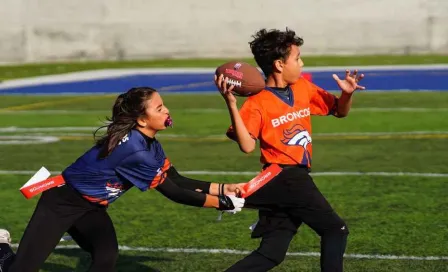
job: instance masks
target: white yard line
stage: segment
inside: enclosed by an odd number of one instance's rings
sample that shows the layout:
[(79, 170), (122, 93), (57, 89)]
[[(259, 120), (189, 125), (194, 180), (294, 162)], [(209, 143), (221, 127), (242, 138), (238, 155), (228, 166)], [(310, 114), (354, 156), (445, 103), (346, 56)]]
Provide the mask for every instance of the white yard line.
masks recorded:
[(99, 127), (15, 127), (11, 126), (13, 127), (0, 127), (0, 133), (5, 133), (26, 132), (37, 132), (68, 131), (93, 131), (97, 129)]
[[(448, 177), (448, 173), (434, 173), (400, 172), (346, 172), (321, 172), (311, 173), (312, 176), (393, 176), (414, 177)], [(260, 172), (252, 171), (184, 171), (183, 174), (188, 175), (215, 175), (244, 176), (256, 175)]]
[(15, 145), (36, 144), (43, 144), (52, 143), (56, 142), (60, 140), (58, 137), (54, 136), (26, 136), (18, 135), (8, 136), (0, 135), (0, 145)]
[[(171, 253), (182, 253), (217, 254), (247, 255), (252, 252), (248, 250), (222, 249), (193, 248), (162, 248), (142, 247), (138, 247), (124, 246), (122, 245), (118, 247), (120, 251), (154, 252)], [(448, 260), (448, 256), (416, 256), (394, 255), (366, 254), (345, 254), (344, 257), (346, 258), (361, 259), (375, 259), (398, 260), (408, 260), (431, 261)], [(288, 252), (287, 255), (292, 256), (319, 257), (321, 253), (317, 252)], [(75, 245), (60, 245), (55, 248), (58, 249), (79, 249), (79, 247)], [(12, 248), (17, 248), (19, 244), (12, 244)]]
[[(430, 173), (408, 172), (358, 172), (342, 171), (340, 172), (319, 172), (311, 173), (312, 176), (379, 176), (402, 177), (419, 177), (442, 178), (448, 178), (448, 173)], [(228, 176), (255, 176), (260, 172), (254, 171), (218, 171), (196, 170), (191, 171), (181, 171), (179, 172), (185, 175), (205, 175)], [(38, 169), (34, 170), (0, 170), (0, 175), (33, 175)], [(52, 174), (58, 174), (62, 171), (58, 170), (59, 171), (52, 171)]]

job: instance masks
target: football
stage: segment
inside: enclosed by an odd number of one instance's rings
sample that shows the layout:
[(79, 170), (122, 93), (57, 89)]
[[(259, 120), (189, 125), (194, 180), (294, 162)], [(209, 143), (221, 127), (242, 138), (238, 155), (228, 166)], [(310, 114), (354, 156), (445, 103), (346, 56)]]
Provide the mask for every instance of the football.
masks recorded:
[(240, 96), (250, 96), (256, 94), (262, 90), (265, 86), (265, 81), (263, 76), (261, 72), (255, 67), (247, 63), (235, 61), (231, 61), (223, 64), (217, 68), (215, 73), (218, 77), (223, 73), (224, 78), (228, 78), (228, 85), (234, 85), (233, 94)]

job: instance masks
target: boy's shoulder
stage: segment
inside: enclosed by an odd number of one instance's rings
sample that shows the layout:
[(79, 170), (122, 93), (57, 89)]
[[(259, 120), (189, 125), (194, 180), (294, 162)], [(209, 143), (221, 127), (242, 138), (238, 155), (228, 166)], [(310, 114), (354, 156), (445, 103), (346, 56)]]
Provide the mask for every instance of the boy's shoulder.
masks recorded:
[(269, 108), (269, 104), (272, 104), (273, 99), (274, 99), (273, 95), (269, 90), (263, 89), (258, 93), (254, 95), (247, 97), (245, 101), (244, 102), (243, 107), (247, 109), (256, 109), (260, 110), (262, 109)]
[(263, 89), (258, 93), (254, 95), (247, 97), (246, 101), (254, 102), (255, 103), (259, 103), (263, 101), (269, 101), (269, 99), (271, 99), (273, 95), (272, 92), (266, 89)]

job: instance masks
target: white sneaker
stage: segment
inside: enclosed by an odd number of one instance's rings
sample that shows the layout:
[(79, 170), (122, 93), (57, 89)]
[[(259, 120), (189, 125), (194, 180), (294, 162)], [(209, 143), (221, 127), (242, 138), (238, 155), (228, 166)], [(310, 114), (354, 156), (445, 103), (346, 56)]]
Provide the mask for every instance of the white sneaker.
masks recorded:
[(0, 229), (0, 243), (6, 243), (10, 245), (11, 241), (10, 233), (5, 229)]

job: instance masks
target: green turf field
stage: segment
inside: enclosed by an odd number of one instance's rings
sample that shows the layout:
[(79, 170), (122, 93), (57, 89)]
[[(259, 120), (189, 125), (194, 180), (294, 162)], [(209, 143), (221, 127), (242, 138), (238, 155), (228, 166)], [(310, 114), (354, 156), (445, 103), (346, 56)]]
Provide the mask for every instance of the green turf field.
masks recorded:
[[(346, 271), (448, 271), (448, 167), (447, 163), (448, 145), (448, 93), (365, 93), (356, 94), (353, 111), (347, 118), (313, 117), (314, 127), (313, 136), (315, 182), (336, 210), (346, 221), (351, 232), (347, 245)], [(109, 210), (115, 224), (120, 245), (131, 247), (140, 247), (140, 251), (121, 250), (117, 267), (118, 271), (221, 271), (244, 256), (240, 254), (208, 253), (208, 249), (230, 249), (244, 251), (255, 249), (259, 241), (250, 239), (249, 225), (256, 220), (256, 211), (246, 210), (217, 222), (218, 211), (187, 207), (172, 203), (155, 191), (142, 193), (133, 188), (112, 205)], [(0, 143), (8, 140), (33, 141), (49, 136), (57, 137), (60, 141), (44, 144), (0, 144), (0, 196), (3, 206), (0, 216), (0, 227), (11, 230), (14, 244), (18, 242), (38, 199), (25, 200), (17, 189), (32, 175), (12, 174), (6, 171), (36, 171), (42, 165), (53, 171), (60, 171), (92, 145), (91, 133), (109, 113), (113, 100), (112, 96), (71, 97), (43, 96), (0, 96)], [(219, 176), (215, 171), (251, 172), (259, 170), (259, 152), (248, 155), (241, 153), (236, 145), (223, 137), (229, 121), (223, 100), (217, 95), (165, 95), (161, 94), (170, 109), (175, 123), (173, 128), (161, 133), (159, 138), (171, 160), (180, 171), (207, 171), (211, 173), (192, 176), (213, 181), (238, 182), (250, 179), (251, 175), (228, 174)], [(58, 249), (50, 256), (42, 271), (85, 271), (89, 263), (89, 257), (79, 249)], [(319, 258), (311, 256), (288, 256), (283, 264), (273, 271), (319, 271)], [(290, 252), (319, 252), (319, 238), (305, 225), (291, 244)], [(382, 176), (371, 172), (445, 173), (445, 176)], [(393, 256), (440, 257), (436, 260), (400, 260)], [(170, 252), (162, 248), (191, 249), (203, 249), (198, 253)], [(366, 175), (335, 175), (327, 172), (370, 172)], [(365, 254), (364, 258), (353, 258), (353, 254)], [(378, 255), (388, 256), (392, 259), (378, 259)], [(152, 248), (160, 252), (148, 252)], [(66, 242), (60, 245), (74, 245)], [(18, 138), (26, 135), (28, 139)]]

